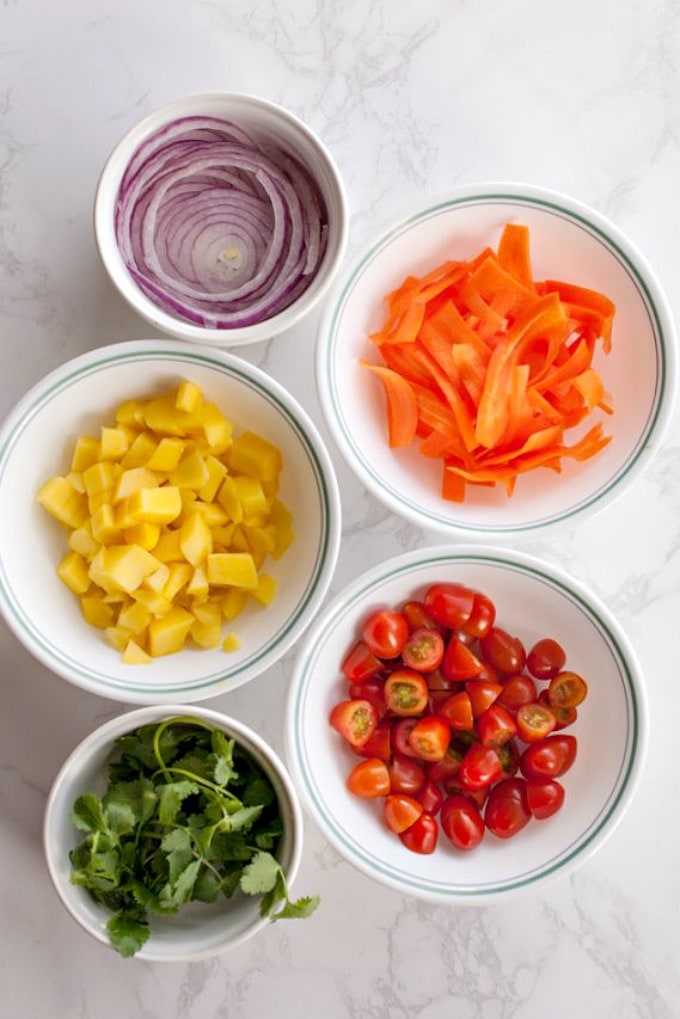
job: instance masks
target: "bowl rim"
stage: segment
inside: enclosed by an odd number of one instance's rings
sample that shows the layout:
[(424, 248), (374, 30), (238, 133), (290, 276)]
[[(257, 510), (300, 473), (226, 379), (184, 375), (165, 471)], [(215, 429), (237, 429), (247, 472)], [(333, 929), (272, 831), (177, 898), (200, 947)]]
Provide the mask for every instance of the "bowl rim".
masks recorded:
[(24, 429), (54, 393), (67, 389), (74, 379), (97, 372), (111, 364), (130, 361), (175, 359), (180, 363), (206, 365), (246, 384), (273, 405), (281, 413), (300, 440), (315, 478), (321, 513), (322, 531), (311, 576), (295, 610), (284, 622), (268, 646), (257, 649), (247, 658), (230, 668), (227, 657), (223, 668), (189, 684), (165, 689), (147, 684), (137, 673), (127, 681), (117, 681), (103, 674), (97, 675), (74, 656), (46, 641), (38, 628), (16, 601), (4, 565), (0, 559), (0, 612), (15, 635), (29, 652), (51, 671), (75, 685), (98, 695), (119, 701), (149, 705), (179, 700), (197, 701), (229, 692), (255, 678), (278, 661), (301, 636), (324, 601), (335, 571), (340, 548), (342, 511), (339, 489), (334, 467), (321, 435), (302, 405), (272, 376), (233, 353), (207, 346), (203, 347), (167, 338), (123, 341), (94, 349), (63, 363), (37, 382), (18, 402), (0, 427), (0, 481)]
[[(501, 180), (462, 184), (412, 205), (409, 209), (393, 217), (377, 234), (364, 241), (335, 283), (318, 324), (315, 369), (320, 406), (334, 442), (349, 467), (371, 493), (396, 514), (417, 525), (429, 527), (450, 537), (464, 540), (502, 542), (547, 534), (576, 524), (594, 512), (599, 512), (618, 498), (649, 463), (664, 439), (671, 421), (678, 387), (677, 333), (668, 298), (648, 260), (626, 234), (607, 217), (572, 196), (556, 190), (527, 183)], [(596, 237), (617, 258), (636, 286), (650, 317), (657, 353), (657, 371), (655, 401), (636, 446), (615, 473), (580, 502), (536, 521), (488, 525), (450, 518), (443, 500), (441, 512), (419, 504), (408, 492), (399, 491), (375, 471), (375, 466), (367, 461), (346, 425), (334, 381), (334, 355), (339, 318), (366, 266), (390, 246), (391, 241), (423, 221), (451, 208), (492, 202), (535, 207), (559, 216)]]
[[(48, 794), (42, 822), (42, 844), (46, 865), (54, 888), (63, 905), (80, 926), (98, 941), (113, 951), (105, 930), (90, 923), (78, 907), (76, 900), (66, 894), (67, 884), (63, 863), (60, 869), (52, 834), (58, 819), (56, 812), (58, 799), (74, 765), (87, 760), (92, 751), (139, 726), (179, 715), (196, 717), (216, 725), (245, 745), (247, 751), (252, 747), (261, 755), (285, 792), (292, 819), (290, 835), (290, 862), (285, 873), (289, 891), (298, 874), (302, 858), (304, 830), (304, 819), (298, 794), (283, 759), (263, 737), (243, 721), (217, 710), (188, 704), (146, 705), (121, 713), (103, 723), (87, 734), (70, 752), (55, 775)], [(217, 955), (243, 943), (268, 924), (269, 918), (257, 916), (252, 924), (237, 937), (214, 950), (196, 951), (170, 956), (155, 951), (153, 945), (153, 930), (148, 941), (134, 958), (141, 961), (175, 962), (199, 960)]]
[[(345, 185), (334, 157), (319, 135), (298, 116), (277, 103), (254, 94), (237, 91), (191, 93), (157, 106), (129, 128), (111, 150), (100, 172), (96, 186), (92, 214), (93, 232), (98, 253), (104, 269), (120, 295), (146, 322), (166, 334), (186, 342), (215, 345), (222, 348), (242, 346), (271, 339), (294, 326), (318, 305), (331, 286), (342, 263), (348, 243), (349, 229), (348, 200)], [(183, 322), (154, 303), (132, 280), (120, 255), (110, 223), (110, 214), (115, 205), (121, 175), (117, 167), (121, 160), (124, 167), (139, 144), (153, 130), (205, 103), (232, 102), (246, 109), (259, 109), (283, 120), (314, 149), (332, 186), (337, 204), (332, 229), (333, 245), (329, 246), (313, 282), (293, 303), (274, 316), (252, 325), (227, 329), (216, 329)], [(309, 169), (316, 176), (314, 168)]]
[[(535, 890), (571, 873), (599, 849), (619, 824), (635, 794), (646, 759), (649, 721), (646, 690), (638, 657), (624, 629), (602, 600), (567, 571), (538, 557), (507, 547), (472, 543), (424, 547), (402, 553), (368, 569), (339, 592), (316, 619), (299, 650), (292, 669), (286, 708), (284, 735), (285, 757), (305, 809), (337, 852), (361, 872), (387, 886), (433, 903), (470, 904), (503, 902), (530, 889)], [(590, 827), (586, 838), (580, 837), (554, 860), (524, 876), (469, 889), (422, 882), (416, 877), (394, 872), (355, 840), (324, 807), (307, 756), (304, 734), (304, 701), (313, 676), (315, 664), (329, 632), (346, 614), (369, 600), (386, 579), (408, 575), (414, 568), (434, 564), (466, 562), (499, 566), (536, 577), (570, 599), (595, 626), (615, 656), (623, 678), (629, 720), (626, 753), (609, 804)]]

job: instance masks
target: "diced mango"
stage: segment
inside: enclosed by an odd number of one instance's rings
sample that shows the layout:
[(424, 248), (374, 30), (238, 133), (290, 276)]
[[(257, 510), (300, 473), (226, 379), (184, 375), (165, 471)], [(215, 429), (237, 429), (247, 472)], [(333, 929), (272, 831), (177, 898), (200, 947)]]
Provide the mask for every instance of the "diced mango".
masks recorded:
[(190, 631), (191, 638), (199, 647), (208, 648), (217, 647), (220, 642), (222, 629), (222, 615), (218, 605), (205, 606), (206, 612), (199, 615), (200, 605), (194, 612), (195, 618)]
[(71, 465), (72, 471), (81, 473), (96, 462), (99, 457), (99, 442), (96, 438), (86, 435), (78, 438), (75, 444), (72, 456)]
[(172, 522), (180, 514), (182, 507), (180, 491), (175, 485), (150, 488), (142, 488), (132, 493), (128, 500), (129, 514), (131, 519), (135, 522), (147, 522), (159, 524), (166, 524)]
[(129, 469), (146, 465), (157, 448), (157, 440), (151, 433), (145, 430), (139, 433), (130, 445), (128, 450), (120, 462), (121, 466), (125, 469)]
[(83, 472), (83, 479), (87, 495), (92, 498), (113, 490), (117, 477), (115, 465), (112, 461), (99, 460)]
[(147, 468), (153, 471), (165, 472), (165, 473), (173, 471), (179, 463), (187, 447), (187, 443), (184, 439), (173, 437), (162, 437), (156, 448), (146, 464)]
[(106, 545), (111, 544), (120, 538), (120, 532), (116, 524), (114, 511), (111, 503), (103, 503), (91, 517), (91, 526), (93, 538), (101, 545)]
[(99, 548), (100, 543), (96, 541), (93, 535), (91, 526), (91, 522), (88, 518), (81, 527), (77, 528), (70, 533), (68, 541), (68, 545), (73, 551), (77, 552), (85, 558), (90, 559), (95, 555)]
[(113, 625), (105, 629), (105, 634), (107, 639), (118, 651), (123, 652), (132, 638), (132, 634), (124, 628)]
[(185, 380), (179, 385), (175, 399), (175, 406), (178, 410), (192, 414), (200, 410), (203, 400), (202, 393), (200, 387), (191, 381)]
[(208, 468), (203, 456), (198, 450), (194, 450), (179, 463), (175, 469), (169, 473), (169, 483), (183, 489), (199, 490), (207, 483), (210, 477)]
[(75, 551), (71, 551), (62, 559), (57, 568), (57, 573), (61, 580), (76, 594), (84, 594), (90, 586), (90, 578), (88, 572), (88, 564), (86, 560)]
[(153, 550), (154, 556), (162, 562), (174, 562), (182, 559), (182, 554), (180, 546), (180, 530), (165, 531), (161, 534)]
[(129, 446), (129, 438), (127, 432), (122, 428), (114, 428), (102, 425), (100, 435), (100, 441), (99, 458), (105, 460), (120, 460), (128, 450)]
[(166, 597), (164, 593), (158, 593), (148, 588), (140, 587), (132, 593), (134, 600), (145, 606), (154, 617), (161, 617), (166, 615), (172, 608), (172, 601)]
[(142, 488), (158, 487), (159, 481), (157, 475), (147, 466), (137, 466), (139, 467), (128, 468), (123, 470), (114, 487), (113, 492), (113, 501), (116, 502), (126, 498), (136, 491)]
[(232, 441), (233, 425), (214, 403), (204, 403), (199, 412), (200, 426), (208, 447), (212, 453), (219, 454), (228, 449)]
[(185, 559), (194, 567), (198, 567), (213, 550), (212, 533), (200, 512), (194, 512), (182, 525), (180, 531), (180, 548)]
[(233, 476), (226, 475), (217, 493), (217, 500), (226, 512), (230, 520), (237, 524), (243, 520), (243, 511), (237, 488)]
[(157, 657), (177, 652), (182, 648), (188, 635), (195, 618), (191, 613), (179, 606), (174, 606), (165, 616), (151, 620), (148, 629), (148, 647), (151, 657)]
[(228, 633), (224, 638), (222, 642), (222, 649), (226, 652), (233, 652), (240, 649), (241, 645), (237, 635), (233, 633)]
[(250, 589), (257, 587), (257, 571), (251, 555), (246, 552), (209, 553), (206, 560), (206, 573), (209, 584), (219, 586), (231, 586)]
[(277, 580), (272, 576), (263, 572), (258, 575), (257, 586), (248, 593), (263, 605), (269, 605), (273, 600), (277, 592)]
[(117, 409), (115, 417), (117, 424), (125, 426), (131, 426), (141, 428), (144, 423), (144, 403), (136, 399), (130, 399), (121, 403)]
[(130, 639), (125, 647), (122, 657), (123, 664), (136, 665), (149, 664), (154, 660), (134, 640)]
[(208, 479), (204, 485), (198, 491), (199, 498), (206, 503), (212, 503), (216, 496), (223, 479), (227, 472), (226, 465), (220, 460), (212, 454), (208, 454), (205, 458), (205, 463), (208, 473)]
[(145, 578), (143, 583), (145, 587), (159, 594), (165, 594), (165, 590), (170, 574), (169, 566), (162, 562), (155, 571)]
[(168, 578), (162, 593), (171, 603), (179, 593), (189, 582), (193, 574), (192, 566), (185, 562), (170, 562), (168, 565)]
[(254, 432), (245, 431), (234, 440), (229, 450), (228, 459), (229, 469), (236, 474), (242, 474), (263, 481), (273, 481), (281, 472), (283, 465), (281, 453), (278, 447)]
[(105, 629), (113, 624), (114, 616), (114, 609), (111, 604), (105, 602), (100, 592), (96, 593), (83, 595), (80, 599), (81, 610), (86, 621), (91, 625), (101, 629)]
[(209, 595), (210, 586), (204, 565), (200, 565), (194, 570), (192, 575), (186, 588), (187, 595), (199, 599), (205, 599)]
[(236, 490), (242, 509), (244, 519), (255, 520), (266, 517), (269, 508), (269, 504), (259, 480), (253, 477), (242, 475), (236, 475), (233, 479)]
[(243, 611), (248, 602), (248, 593), (245, 589), (241, 589), (234, 587), (225, 592), (221, 599), (221, 604), (223, 616), (226, 621), (232, 621)]
[(152, 615), (148, 608), (136, 600), (127, 605), (120, 610), (117, 620), (117, 626), (123, 627), (136, 636), (144, 632), (151, 621)]
[(194, 416), (178, 410), (175, 405), (175, 394), (151, 399), (146, 403), (144, 413), (146, 426), (152, 432), (158, 435), (163, 435), (179, 437), (185, 437), (189, 428), (200, 424), (198, 416)]
[(152, 574), (161, 564), (151, 553), (137, 545), (115, 545), (102, 547), (92, 560), (89, 569), (89, 574), (91, 581), (106, 590), (119, 590), (131, 592), (139, 588), (145, 578)]
[(125, 543), (132, 544), (137, 544), (149, 551), (153, 551), (157, 558), (156, 548), (161, 536), (161, 530), (160, 525), (148, 522), (142, 522), (132, 525), (124, 529), (123, 536)]
[(68, 527), (77, 528), (84, 524), (88, 516), (88, 507), (86, 497), (75, 489), (65, 477), (55, 476), (47, 481), (40, 489), (37, 496), (38, 501), (48, 513), (61, 523)]
[(66, 479), (73, 488), (76, 491), (82, 494), (86, 494), (83, 476), (81, 472), (72, 470), (66, 475)]

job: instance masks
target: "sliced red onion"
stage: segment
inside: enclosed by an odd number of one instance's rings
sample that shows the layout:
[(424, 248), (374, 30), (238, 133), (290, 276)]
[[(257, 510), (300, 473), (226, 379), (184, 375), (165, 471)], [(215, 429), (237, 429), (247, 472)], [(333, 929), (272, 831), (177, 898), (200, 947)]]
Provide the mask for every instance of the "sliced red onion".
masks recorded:
[(323, 258), (327, 237), (327, 215), (320, 189), (309, 171), (297, 158), (271, 143), (257, 143), (229, 121), (211, 117), (186, 117), (173, 122), (149, 137), (135, 152), (123, 175), (115, 213), (115, 229), (120, 252), (133, 279), (158, 307), (192, 323), (222, 330), (256, 324), (284, 310), (309, 286)]

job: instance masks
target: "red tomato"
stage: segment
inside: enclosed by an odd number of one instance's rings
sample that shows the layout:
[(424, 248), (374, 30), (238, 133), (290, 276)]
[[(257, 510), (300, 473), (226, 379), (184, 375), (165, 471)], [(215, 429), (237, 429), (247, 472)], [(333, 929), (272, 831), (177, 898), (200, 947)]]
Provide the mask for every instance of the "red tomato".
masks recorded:
[(375, 757), (389, 764), (391, 753), (391, 729), (389, 721), (385, 719), (381, 719), (377, 724), (375, 729), (371, 736), (360, 746), (351, 747), (358, 756), (369, 758)]
[(427, 610), (437, 623), (450, 629), (457, 629), (463, 626), (471, 616), (474, 604), (475, 592), (463, 585), (455, 583), (436, 583), (428, 588), (424, 598), (424, 603)]
[(445, 835), (456, 848), (467, 851), (476, 847), (482, 840), (484, 833), (484, 822), (478, 807), (469, 797), (461, 793), (452, 793), (442, 802), (440, 817), (440, 823)]
[(383, 664), (369, 649), (363, 641), (359, 641), (352, 648), (343, 661), (341, 668), (344, 675), (350, 683), (360, 683), (379, 672), (384, 668)]
[(505, 839), (513, 836), (525, 826), (531, 818), (527, 797), (526, 784), (524, 779), (515, 777), (501, 780), (491, 789), (485, 806), (484, 817), (486, 827), (497, 837)]
[(555, 780), (544, 781), (546, 782), (527, 781), (527, 797), (529, 809), (535, 819), (544, 819), (553, 815), (562, 807), (565, 797), (565, 792), (563, 786)]
[(452, 681), (463, 681), (477, 677), (482, 669), (482, 663), (472, 650), (456, 636), (452, 635), (447, 644), (441, 664), (441, 672), (445, 679)]
[(411, 716), (420, 715), (427, 707), (429, 696), (429, 689), (425, 680), (422, 675), (414, 670), (398, 668), (387, 677), (384, 687), (385, 698), (389, 710), (394, 714), (400, 716)]
[(516, 714), (516, 721), (518, 734), (526, 743), (534, 743), (548, 736), (555, 729), (555, 716), (551, 709), (537, 702), (521, 705)]
[(426, 855), (433, 853), (436, 847), (439, 829), (436, 819), (424, 811), (412, 825), (398, 836), (407, 849), (419, 854)]
[(561, 733), (551, 735), (542, 740), (527, 747), (523, 752), (520, 758), (520, 768), (525, 777), (530, 780), (541, 781), (557, 778), (564, 774), (572, 765), (576, 757), (577, 751), (577, 741), (575, 737), (568, 734)]
[(532, 675), (539, 679), (544, 680), (550, 679), (558, 673), (564, 666), (566, 662), (566, 655), (561, 645), (551, 638), (542, 638), (533, 645), (527, 656), (527, 666)]
[(498, 627), (492, 627), (480, 642), (485, 659), (496, 669), (500, 672), (508, 674), (520, 672), (525, 665), (526, 657), (524, 648), (520, 640)]
[(439, 631), (426, 628), (420, 628), (413, 631), (403, 647), (402, 658), (404, 665), (423, 673), (431, 673), (438, 669), (442, 662), (444, 654), (444, 640)]
[(370, 677), (359, 683), (351, 683), (349, 687), (349, 695), (350, 699), (362, 699), (370, 701), (376, 709), (380, 718), (386, 713), (387, 709), (384, 693), (384, 680), (376, 676)]
[(481, 809), (487, 799), (491, 786), (487, 785), (475, 789), (471, 789), (463, 784), (458, 775), (454, 775), (445, 781), (444, 787), (447, 794), (461, 793), (473, 802)]
[(500, 747), (496, 748), (501, 762), (503, 777), (511, 777), (515, 775), (519, 768), (520, 751), (516, 739), (511, 739)]
[(420, 792), (424, 785), (426, 777), (424, 765), (421, 761), (407, 756), (396, 751), (392, 755), (389, 765), (392, 791), (415, 796)]
[(418, 758), (430, 762), (440, 761), (444, 756), (451, 740), (451, 727), (443, 718), (432, 713), (418, 720), (409, 735), (409, 744)]
[(473, 743), (469, 748), (461, 764), (458, 774), (463, 785), (471, 789), (480, 788), (498, 780), (502, 774), (502, 767), (499, 755), (493, 747), (486, 747), (478, 743)]
[(385, 608), (377, 610), (369, 615), (363, 624), (362, 633), (363, 640), (371, 652), (381, 659), (393, 659), (399, 656), (409, 635), (409, 628), (405, 618), (397, 611)]
[(465, 689), (470, 699), (472, 707), (473, 715), (476, 718), (489, 708), (502, 693), (503, 687), (498, 683), (494, 683), (481, 680), (470, 681), (465, 684)]
[(422, 804), (411, 796), (401, 793), (392, 793), (386, 797), (384, 805), (384, 818), (389, 829), (398, 834), (408, 829), (424, 813), (424, 808)]
[(556, 722), (554, 732), (565, 728), (572, 724), (577, 720), (579, 710), (575, 707), (557, 707), (550, 704), (548, 688), (541, 690), (538, 696), (538, 703), (547, 708), (554, 714)]
[(412, 632), (422, 628), (438, 630), (439, 626), (432, 617), (422, 602), (417, 600), (410, 600), (403, 604), (401, 608), (401, 613), (407, 621), (409, 628)]
[(579, 674), (569, 671), (562, 671), (551, 679), (548, 689), (548, 697), (551, 707), (562, 708), (574, 708), (585, 700), (588, 690), (585, 680)]
[(416, 798), (422, 805), (425, 812), (432, 815), (436, 815), (439, 811), (443, 801), (443, 795), (438, 786), (434, 781), (427, 779), (422, 789), (418, 794)]
[(410, 757), (416, 757), (418, 756), (410, 745), (410, 736), (411, 732), (418, 721), (418, 717), (413, 716), (401, 718), (392, 724), (392, 744), (395, 750)]
[(489, 598), (480, 592), (475, 592), (474, 597), (472, 611), (470, 616), (463, 627), (466, 632), (474, 637), (479, 638), (484, 637), (489, 631), (495, 622), (496, 612), (495, 606)]
[(510, 712), (502, 706), (494, 702), (491, 706), (479, 715), (476, 720), (476, 730), (482, 744), (496, 748), (502, 746), (512, 738), (517, 731), (517, 726)]
[(529, 676), (523, 673), (519, 673), (501, 678), (502, 691), (498, 697), (498, 703), (512, 711), (516, 711), (522, 705), (536, 701), (537, 695), (537, 689), (534, 680)]
[(353, 746), (363, 746), (374, 732), (378, 722), (378, 714), (373, 704), (366, 700), (350, 699), (336, 704), (330, 714), (329, 720), (332, 727), (337, 731)]
[(346, 781), (347, 788), (355, 795), (361, 798), (375, 798), (386, 796), (390, 791), (390, 776), (388, 768), (385, 762), (377, 758), (369, 758), (358, 763), (351, 771)]
[(465, 691), (461, 691), (447, 697), (438, 707), (438, 712), (442, 717), (446, 719), (452, 728), (458, 730), (471, 730), (474, 723), (472, 705), (469, 694)]
[(450, 743), (442, 759), (436, 762), (432, 762), (428, 764), (426, 770), (429, 779), (436, 783), (445, 782), (451, 777), (458, 772), (466, 751), (454, 744)]

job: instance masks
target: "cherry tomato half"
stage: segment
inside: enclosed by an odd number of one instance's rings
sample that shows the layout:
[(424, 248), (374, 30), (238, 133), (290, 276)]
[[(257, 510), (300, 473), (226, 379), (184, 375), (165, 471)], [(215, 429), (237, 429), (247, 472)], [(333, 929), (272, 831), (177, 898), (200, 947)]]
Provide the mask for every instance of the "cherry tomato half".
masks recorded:
[(374, 705), (369, 700), (349, 699), (336, 704), (331, 711), (329, 720), (332, 727), (337, 731), (353, 746), (363, 746), (375, 731), (378, 721), (378, 714)]
[(385, 608), (377, 610), (370, 614), (364, 622), (362, 630), (362, 639), (372, 653), (381, 659), (393, 659), (399, 656), (409, 635), (409, 628), (404, 616), (395, 610)]
[(414, 670), (400, 668), (391, 673), (386, 679), (384, 687), (384, 693), (387, 706), (392, 713), (399, 716), (409, 716), (420, 715), (427, 707), (429, 696), (429, 689), (426, 681), (421, 674)]
[(561, 645), (552, 638), (542, 638), (533, 645), (527, 656), (527, 667), (533, 676), (542, 680), (552, 679), (564, 666), (566, 662), (566, 655)]
[(542, 781), (561, 777), (572, 765), (577, 755), (577, 739), (570, 734), (560, 733), (551, 735), (542, 740), (527, 747), (523, 752), (520, 758), (520, 769), (525, 777), (530, 780)]
[(503, 689), (500, 683), (495, 683), (482, 680), (469, 681), (465, 685), (465, 689), (470, 699), (472, 707), (473, 715), (476, 718), (489, 708), (501, 694)]
[(579, 710), (575, 707), (557, 707), (550, 704), (548, 688), (540, 692), (537, 699), (539, 704), (549, 708), (555, 716), (556, 722), (554, 732), (568, 727), (577, 720)]
[(491, 665), (501, 673), (510, 674), (520, 672), (525, 665), (526, 657), (525, 651), (521, 641), (504, 630), (494, 625), (481, 640), (480, 644), (485, 658)]
[(414, 600), (410, 600), (403, 604), (401, 608), (401, 613), (407, 621), (410, 631), (413, 632), (421, 628), (438, 630), (439, 626), (430, 614), (422, 601)]
[(349, 774), (346, 781), (347, 788), (356, 796), (363, 798), (375, 798), (386, 796), (390, 791), (391, 786), (389, 770), (385, 762), (377, 758), (369, 758), (358, 763)]
[(373, 757), (378, 758), (388, 764), (391, 756), (391, 727), (389, 721), (385, 719), (381, 719), (377, 724), (372, 734), (362, 745), (352, 747), (353, 751), (359, 756), (367, 758)]
[(454, 743), (450, 743), (445, 754), (439, 761), (428, 763), (426, 769), (427, 775), (430, 780), (436, 783), (445, 782), (459, 771), (461, 764), (467, 750)]
[(533, 703), (537, 698), (537, 688), (533, 679), (524, 673), (517, 673), (502, 678), (501, 683), (503, 688), (498, 697), (498, 703), (512, 711), (515, 711), (524, 704)]
[(467, 796), (461, 793), (452, 793), (442, 802), (440, 817), (440, 823), (445, 835), (456, 848), (466, 851), (473, 849), (481, 842), (484, 834), (484, 821), (477, 805)]
[(475, 592), (463, 585), (456, 583), (436, 583), (427, 589), (424, 599), (424, 603), (427, 610), (437, 623), (450, 629), (457, 629), (463, 626), (471, 616), (474, 604)]
[(527, 743), (534, 743), (546, 737), (554, 730), (556, 722), (554, 714), (550, 708), (537, 702), (524, 704), (517, 711), (516, 716), (517, 731), (520, 737)]
[(482, 670), (482, 663), (472, 650), (455, 635), (452, 635), (447, 643), (441, 664), (441, 672), (445, 679), (452, 681), (461, 681), (473, 679), (479, 675)]
[(495, 622), (496, 612), (495, 605), (487, 596), (480, 592), (475, 592), (471, 614), (463, 626), (464, 631), (476, 638), (482, 638), (487, 634)]
[(410, 744), (410, 734), (419, 719), (415, 716), (400, 718), (392, 724), (392, 744), (395, 750), (407, 756), (414, 757), (418, 756), (414, 751)]
[(490, 791), (484, 810), (484, 818), (486, 827), (496, 836), (503, 839), (512, 837), (525, 827), (531, 818), (527, 797), (526, 784), (525, 779), (515, 777), (501, 780)]
[(384, 680), (377, 676), (373, 676), (366, 679), (359, 683), (351, 683), (349, 687), (349, 699), (361, 699), (370, 701), (376, 709), (380, 718), (386, 713), (387, 709), (384, 693)]
[(422, 790), (426, 779), (424, 764), (415, 758), (409, 757), (396, 751), (392, 755), (389, 766), (392, 791), (414, 796)]
[(438, 669), (442, 662), (445, 648), (444, 639), (438, 630), (426, 628), (418, 628), (411, 633), (402, 650), (402, 658), (404, 665), (417, 671), (425, 673), (431, 673)]
[(392, 793), (386, 797), (383, 810), (386, 824), (390, 830), (398, 834), (408, 829), (424, 813), (424, 806), (412, 796), (402, 793)]
[(416, 756), (422, 760), (430, 762), (440, 761), (444, 756), (451, 740), (451, 726), (441, 717), (431, 713), (418, 720), (409, 735), (409, 744)]
[(427, 779), (422, 789), (415, 798), (422, 804), (425, 812), (432, 815), (436, 815), (440, 809), (443, 801), (443, 795), (439, 787), (434, 781)]
[(433, 853), (437, 845), (439, 829), (436, 819), (424, 811), (412, 825), (398, 836), (406, 848), (418, 854), (427, 855)]
[(341, 669), (347, 680), (351, 683), (361, 683), (370, 677), (375, 675), (383, 669), (383, 663), (374, 655), (362, 640), (355, 644), (342, 662)]
[(558, 708), (575, 708), (585, 700), (588, 690), (586, 682), (580, 675), (571, 671), (561, 671), (551, 679), (548, 689), (548, 698), (551, 706)]
[(539, 819), (544, 819), (553, 815), (562, 807), (565, 797), (564, 787), (554, 779), (545, 782), (527, 781), (527, 799), (529, 808), (534, 818)]
[(445, 718), (454, 730), (472, 730), (474, 720), (471, 700), (467, 691), (461, 691), (446, 697), (438, 707), (438, 713)]
[(498, 748), (510, 740), (517, 733), (517, 725), (510, 712), (501, 705), (495, 702), (477, 717), (475, 725), (480, 740), (483, 745)]
[(499, 755), (493, 747), (486, 747), (479, 743), (474, 743), (469, 748), (461, 764), (458, 774), (463, 785), (471, 789), (479, 788), (490, 784), (498, 780), (502, 774), (502, 767)]

